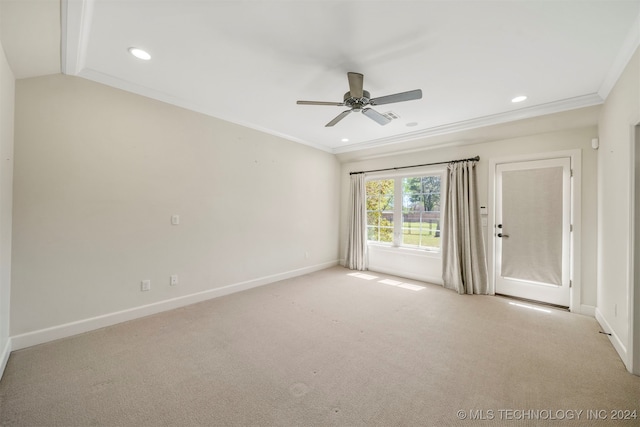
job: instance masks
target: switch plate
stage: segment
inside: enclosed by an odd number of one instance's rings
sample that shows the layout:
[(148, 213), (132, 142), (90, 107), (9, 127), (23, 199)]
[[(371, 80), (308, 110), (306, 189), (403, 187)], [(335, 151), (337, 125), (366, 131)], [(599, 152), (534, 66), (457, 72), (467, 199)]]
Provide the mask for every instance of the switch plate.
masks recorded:
[(171, 275), (170, 278), (170, 285), (173, 286), (178, 285), (178, 275)]
[(171, 219), (171, 223), (174, 225), (179, 225), (180, 220), (179, 215), (172, 215)]
[(141, 291), (150, 291), (150, 280), (142, 280), (141, 285)]

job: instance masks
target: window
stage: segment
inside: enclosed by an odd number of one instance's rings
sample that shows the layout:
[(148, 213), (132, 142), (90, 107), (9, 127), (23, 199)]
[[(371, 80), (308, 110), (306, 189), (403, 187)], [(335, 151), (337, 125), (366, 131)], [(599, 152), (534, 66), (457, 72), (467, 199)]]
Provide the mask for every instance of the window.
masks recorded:
[(394, 213), (394, 179), (386, 179), (382, 180), (368, 181), (366, 187), (367, 231), (367, 237), (369, 241), (380, 242), (393, 242), (393, 235), (394, 229), (393, 225)]
[(375, 179), (368, 180), (366, 184), (367, 232), (368, 241), (378, 243), (436, 251), (440, 250), (441, 198), (442, 172), (428, 174), (399, 176), (391, 178)]

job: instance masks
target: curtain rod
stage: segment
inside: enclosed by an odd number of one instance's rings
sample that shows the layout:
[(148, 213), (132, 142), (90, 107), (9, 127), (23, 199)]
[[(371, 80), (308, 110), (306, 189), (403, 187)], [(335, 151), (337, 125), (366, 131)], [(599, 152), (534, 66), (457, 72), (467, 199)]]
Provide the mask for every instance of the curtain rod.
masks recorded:
[(388, 168), (382, 169), (354, 172), (350, 172), (350, 175), (357, 174), (377, 172), (402, 169), (419, 167), (446, 164), (461, 162), (466, 161), (479, 161), (481, 157), (477, 156), (476, 157), (465, 159), (456, 160), (439, 162), (430, 163), (417, 165)]

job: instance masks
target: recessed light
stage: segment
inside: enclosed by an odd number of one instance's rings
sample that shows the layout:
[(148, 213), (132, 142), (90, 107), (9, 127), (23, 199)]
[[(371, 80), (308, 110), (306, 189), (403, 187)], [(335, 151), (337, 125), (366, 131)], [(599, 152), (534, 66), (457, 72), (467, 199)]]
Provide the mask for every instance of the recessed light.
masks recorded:
[(527, 98), (527, 96), (523, 95), (519, 96), (517, 96), (512, 99), (511, 102), (513, 103), (517, 103), (525, 101)]
[(343, 138), (342, 137), (341, 142), (349, 142), (349, 139), (347, 138)]
[(151, 59), (151, 55), (147, 52), (141, 49), (133, 47), (131, 47), (127, 50), (134, 56), (142, 60), (149, 60)]

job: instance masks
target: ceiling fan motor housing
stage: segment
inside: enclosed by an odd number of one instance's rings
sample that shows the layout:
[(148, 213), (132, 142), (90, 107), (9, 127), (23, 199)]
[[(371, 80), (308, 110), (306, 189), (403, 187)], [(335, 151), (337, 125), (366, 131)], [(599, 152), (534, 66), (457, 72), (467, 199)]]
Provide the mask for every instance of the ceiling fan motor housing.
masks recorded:
[(370, 101), (370, 94), (367, 90), (363, 90), (363, 98), (356, 98), (351, 96), (351, 92), (346, 92), (344, 95), (344, 104), (352, 109), (353, 111), (358, 112), (362, 110), (365, 106), (369, 105)]

